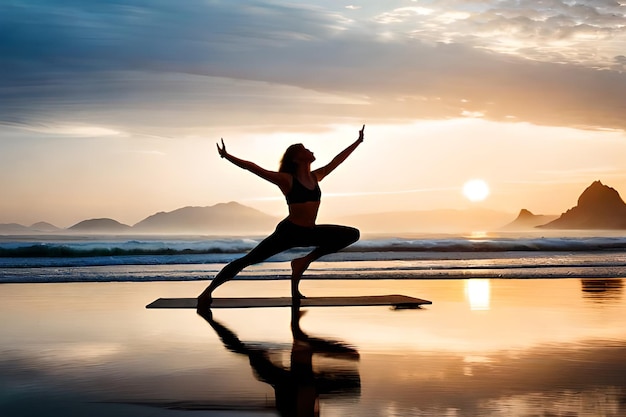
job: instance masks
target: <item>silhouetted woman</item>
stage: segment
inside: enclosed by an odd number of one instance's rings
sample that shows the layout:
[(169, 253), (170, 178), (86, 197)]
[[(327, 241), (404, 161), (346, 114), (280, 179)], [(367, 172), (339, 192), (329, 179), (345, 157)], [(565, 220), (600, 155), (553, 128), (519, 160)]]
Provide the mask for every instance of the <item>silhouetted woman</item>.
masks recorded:
[(290, 145), (283, 155), (278, 172), (266, 170), (252, 162), (240, 159), (228, 153), (222, 139), (222, 146), (217, 145), (219, 155), (234, 164), (253, 173), (278, 186), (286, 198), (289, 211), (288, 216), (278, 224), (274, 232), (244, 256), (226, 265), (215, 277), (210, 284), (198, 298), (198, 309), (210, 306), (213, 290), (234, 277), (245, 267), (261, 262), (274, 255), (295, 247), (315, 247), (312, 251), (305, 256), (291, 260), (291, 293), (294, 301), (304, 297), (299, 291), (298, 287), (301, 277), (312, 262), (325, 255), (336, 252), (357, 241), (360, 235), (358, 229), (340, 225), (315, 225), (320, 204), (321, 192), (318, 183), (336, 168), (364, 141), (364, 125), (356, 141), (337, 155), (327, 165), (311, 171), (311, 163), (316, 160), (314, 154), (301, 144)]

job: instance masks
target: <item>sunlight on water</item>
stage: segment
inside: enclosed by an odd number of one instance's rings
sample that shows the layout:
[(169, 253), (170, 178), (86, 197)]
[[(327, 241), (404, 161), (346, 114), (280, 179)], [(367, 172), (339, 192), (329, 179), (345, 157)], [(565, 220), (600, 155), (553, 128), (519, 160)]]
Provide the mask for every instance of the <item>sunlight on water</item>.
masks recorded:
[(489, 232), (485, 231), (473, 231), (469, 234), (468, 238), (471, 239), (484, 239), (490, 237), (490, 236)]
[(465, 281), (465, 294), (470, 306), (471, 310), (489, 310), (490, 304), (490, 281), (486, 279), (470, 279)]

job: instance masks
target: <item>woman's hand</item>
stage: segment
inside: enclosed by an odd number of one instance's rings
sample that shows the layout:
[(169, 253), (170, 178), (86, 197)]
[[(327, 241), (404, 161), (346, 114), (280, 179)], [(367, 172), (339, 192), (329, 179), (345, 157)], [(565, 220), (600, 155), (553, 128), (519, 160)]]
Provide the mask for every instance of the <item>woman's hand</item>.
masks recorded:
[(221, 149), (218, 143), (216, 143), (216, 144), (218, 152), (221, 158), (225, 158), (228, 154), (226, 150), (223, 138), (221, 138), (221, 142), (222, 146)]
[(334, 157), (327, 165), (317, 169), (313, 172), (317, 180), (320, 181), (333, 171), (338, 166), (364, 141), (364, 132), (365, 126), (364, 124), (359, 132), (359, 136), (357, 140), (350, 145)]

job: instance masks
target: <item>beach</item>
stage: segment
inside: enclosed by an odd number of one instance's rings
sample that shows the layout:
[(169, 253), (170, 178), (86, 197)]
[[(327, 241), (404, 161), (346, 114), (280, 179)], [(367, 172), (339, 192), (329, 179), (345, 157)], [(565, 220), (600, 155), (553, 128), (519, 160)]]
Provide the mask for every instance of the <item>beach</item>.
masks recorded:
[[(430, 300), (434, 303), (419, 309), (396, 310), (389, 307), (315, 307), (303, 309), (295, 317), (291, 308), (215, 309), (206, 318), (189, 309), (152, 310), (144, 307), (159, 297), (195, 297), (208, 282), (114, 282), (2, 284), (0, 295), (0, 415), (10, 417), (55, 415), (126, 416), (208, 415), (215, 416), (280, 415), (277, 407), (284, 407), (284, 386), (276, 378), (285, 378), (302, 389), (296, 394), (323, 416), (527, 416), (531, 415), (626, 416), (626, 327), (624, 283), (622, 278), (561, 279), (303, 280), (301, 290), (309, 296), (402, 294)], [(285, 280), (263, 281), (232, 281), (219, 289), (218, 297), (287, 296), (289, 283)], [(297, 333), (290, 325), (299, 316)]]

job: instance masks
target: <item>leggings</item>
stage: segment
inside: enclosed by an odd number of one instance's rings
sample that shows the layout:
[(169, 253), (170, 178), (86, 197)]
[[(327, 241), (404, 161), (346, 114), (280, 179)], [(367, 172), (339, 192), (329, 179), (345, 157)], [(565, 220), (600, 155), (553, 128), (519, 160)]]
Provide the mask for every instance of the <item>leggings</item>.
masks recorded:
[(276, 254), (295, 247), (314, 247), (315, 259), (328, 254), (336, 252), (357, 241), (361, 235), (357, 228), (335, 225), (318, 225), (311, 227), (298, 226), (285, 219), (279, 223), (273, 233), (262, 241), (246, 255), (228, 264), (216, 275), (211, 284), (212, 289), (231, 279), (246, 267), (263, 261)]

